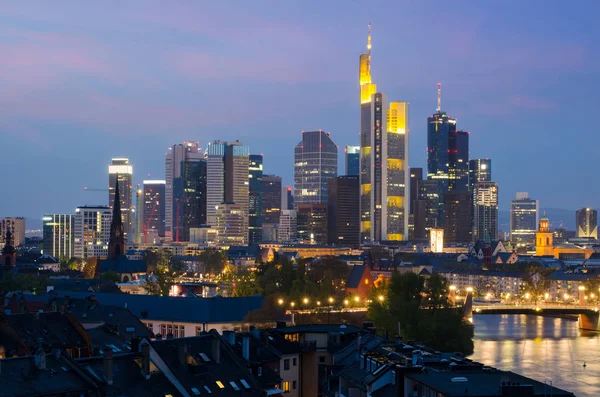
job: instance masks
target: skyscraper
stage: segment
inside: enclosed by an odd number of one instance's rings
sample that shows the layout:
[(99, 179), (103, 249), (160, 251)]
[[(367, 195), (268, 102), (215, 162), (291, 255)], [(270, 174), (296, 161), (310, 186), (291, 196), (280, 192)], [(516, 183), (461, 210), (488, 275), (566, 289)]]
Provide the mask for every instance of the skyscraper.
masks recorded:
[[(209, 225), (217, 225), (217, 210), (222, 203), (237, 205), (221, 213), (222, 216), (237, 216), (241, 214), (241, 227), (245, 232), (246, 237), (239, 241), (235, 238), (242, 245), (248, 244), (249, 180), (249, 148), (238, 141), (232, 142), (215, 141), (208, 145), (206, 152), (207, 162), (207, 220)], [(226, 241), (228, 237), (219, 235), (219, 240)]]
[(327, 181), (329, 178), (336, 177), (338, 173), (338, 149), (336, 145), (332, 140), (329, 133), (319, 130), (317, 131), (302, 131), (302, 140), (294, 147), (294, 196), (295, 204), (326, 204), (328, 196), (327, 193)]
[(251, 245), (262, 241), (262, 228), (263, 218), (262, 199), (263, 159), (263, 155), (249, 155), (249, 241)]
[(511, 200), (510, 209), (510, 239), (512, 243), (518, 247), (530, 244), (535, 244), (535, 237), (539, 222), (539, 202), (528, 197), (528, 192), (517, 192), (515, 200)]
[(360, 146), (346, 145), (345, 150), (345, 175), (352, 176), (358, 176), (360, 172)]
[(43, 216), (43, 250), (44, 254), (48, 254), (60, 260), (64, 258), (68, 259), (74, 257), (74, 216), (70, 214), (47, 214)]
[(230, 202), (224, 202), (216, 205), (215, 222), (215, 226), (218, 232), (217, 237), (220, 244), (226, 246), (243, 246), (248, 244), (248, 209), (247, 205)]
[(498, 238), (498, 187), (496, 183), (492, 182), (477, 182), (474, 187), (473, 196), (474, 217), (473, 228), (473, 241), (489, 239), (493, 241)]
[(140, 233), (142, 242), (146, 243), (154, 241), (159, 237), (165, 237), (165, 196), (166, 180), (143, 180), (143, 192), (142, 207), (137, 210), (141, 212), (141, 228)]
[(449, 191), (444, 196), (444, 231), (445, 243), (450, 244), (471, 243), (472, 239), (472, 196), (470, 192), (466, 191)]
[(6, 240), (6, 232), (10, 229), (12, 236), (12, 247), (19, 247), (20, 245), (25, 243), (25, 237), (26, 225), (24, 217), (4, 217), (0, 222), (0, 245), (5, 244)]
[(194, 159), (190, 158), (184, 160), (181, 164), (181, 172), (179, 177), (173, 179), (173, 201), (174, 205), (173, 230), (173, 241), (189, 241), (190, 233), (190, 228), (195, 228), (207, 224), (207, 162), (203, 159)]
[(327, 204), (297, 204), (297, 236), (300, 241), (311, 244), (327, 244), (327, 232), (328, 228), (327, 223)]
[(492, 166), (491, 159), (473, 159), (469, 161), (469, 191), (473, 192), (477, 182), (488, 182), (492, 181)]
[[(456, 134), (456, 119), (450, 118), (446, 113), (441, 111), (441, 84), (438, 84), (438, 105), (436, 113), (429, 117), (427, 121), (427, 178), (439, 181), (439, 186), (441, 197), (443, 199), (443, 194), (449, 190), (451, 155), (456, 159), (458, 158), (458, 144), (464, 143), (459, 134)], [(457, 150), (456, 156), (453, 150)], [(467, 153), (468, 151), (468, 140), (467, 142)], [(468, 153), (465, 155), (468, 160)], [(453, 146), (451, 149), (451, 141)]]
[(388, 102), (387, 95), (376, 91), (376, 87), (371, 78), (371, 38), (369, 25), (367, 52), (360, 55), (359, 74), (360, 94), (360, 215), (361, 242), (373, 242), (385, 240), (405, 240), (408, 236), (408, 216), (409, 210), (408, 189), (408, 102)]
[(110, 207), (106, 206), (81, 206), (76, 209), (74, 219), (74, 257), (84, 259), (94, 257), (105, 258), (108, 254), (108, 243), (109, 243), (112, 218), (112, 211)]
[[(416, 202), (419, 198), (419, 189), (418, 184), (423, 178), (423, 168), (410, 168), (409, 171), (410, 175), (410, 179), (409, 208), (409, 226), (408, 237), (410, 241), (416, 238), (415, 231), (416, 227), (421, 231), (416, 235), (423, 236), (419, 238), (425, 238), (424, 231), (424, 226), (422, 222), (424, 215), (415, 217), (415, 208), (418, 204)], [(421, 224), (416, 226), (415, 222), (415, 219), (420, 220)]]
[(262, 182), (262, 189), (263, 193), (262, 197), (263, 219), (263, 224), (268, 224), (270, 225), (279, 224), (279, 219), (282, 208), (282, 200), (281, 202), (282, 194), (282, 181), (281, 177), (273, 175), (268, 175), (264, 174)]
[(278, 236), (277, 240), (284, 243), (287, 242), (295, 241), (297, 237), (297, 214), (295, 210), (282, 210), (280, 218), (280, 222), (278, 228)]
[(114, 202), (115, 191), (118, 174), (118, 179), (120, 194), (121, 217), (123, 222), (125, 236), (127, 237), (134, 227), (133, 222), (133, 205), (132, 200), (133, 190), (132, 178), (133, 168), (127, 158), (113, 158), (111, 163), (109, 166), (109, 205), (112, 206)]
[(458, 130), (454, 130), (449, 137), (449, 148), (448, 159), (449, 157), (448, 172), (449, 184), (448, 191), (464, 192), (468, 192), (469, 151), (469, 132)]
[(328, 232), (328, 244), (334, 244), (352, 246), (358, 246), (360, 243), (360, 211), (358, 198), (359, 196), (359, 179), (358, 175), (348, 175), (329, 179), (328, 193), (329, 195), (327, 207), (328, 221), (327, 220)]
[(203, 156), (198, 142), (183, 142), (183, 144), (177, 144), (170, 147), (168, 152), (165, 157), (165, 236), (168, 241), (173, 239), (174, 218), (176, 214), (176, 208), (174, 198), (173, 184), (175, 179), (181, 177), (183, 168), (184, 161), (195, 161), (202, 160)]
[(597, 216), (597, 211), (593, 209), (589, 208), (583, 208), (576, 211), (576, 216), (577, 238), (591, 238), (598, 239)]
[[(440, 197), (439, 182), (438, 180), (422, 180), (418, 182), (418, 195), (417, 205), (415, 208), (415, 224), (420, 226), (417, 234), (417, 227), (415, 226), (415, 238), (422, 238), (429, 239), (430, 236), (429, 231), (440, 226), (440, 209), (442, 202)], [(420, 230), (421, 226), (422, 224), (423, 231)], [(420, 234), (424, 232), (424, 236)]]

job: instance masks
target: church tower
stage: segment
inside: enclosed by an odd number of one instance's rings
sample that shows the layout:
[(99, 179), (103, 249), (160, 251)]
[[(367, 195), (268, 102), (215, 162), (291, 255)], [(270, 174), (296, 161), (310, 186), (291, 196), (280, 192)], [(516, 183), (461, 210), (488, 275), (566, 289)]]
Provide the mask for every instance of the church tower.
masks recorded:
[(539, 226), (539, 230), (536, 234), (536, 256), (554, 256), (553, 239), (553, 233), (550, 231), (549, 220), (546, 216), (540, 219)]
[[(119, 187), (119, 183), (115, 183), (115, 193), (113, 207), (113, 214), (110, 232), (110, 238), (108, 246), (108, 260), (114, 260), (125, 253), (124, 227), (123, 226), (121, 211), (121, 205)], [(118, 173), (116, 181), (118, 181)]]
[(12, 231), (11, 227), (7, 227), (5, 238), (6, 242), (4, 247), (1, 252), (0, 262), (0, 266), (11, 267), (16, 266), (16, 250), (13, 245)]

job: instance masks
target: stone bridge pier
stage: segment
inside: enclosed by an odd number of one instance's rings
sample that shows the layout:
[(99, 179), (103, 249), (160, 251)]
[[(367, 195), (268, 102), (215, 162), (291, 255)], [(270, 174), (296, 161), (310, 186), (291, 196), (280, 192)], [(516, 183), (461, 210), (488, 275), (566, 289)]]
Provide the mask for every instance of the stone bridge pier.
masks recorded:
[(600, 326), (599, 322), (600, 318), (600, 312), (590, 311), (585, 313), (581, 313), (579, 316), (579, 328), (583, 330), (594, 331), (600, 331)]

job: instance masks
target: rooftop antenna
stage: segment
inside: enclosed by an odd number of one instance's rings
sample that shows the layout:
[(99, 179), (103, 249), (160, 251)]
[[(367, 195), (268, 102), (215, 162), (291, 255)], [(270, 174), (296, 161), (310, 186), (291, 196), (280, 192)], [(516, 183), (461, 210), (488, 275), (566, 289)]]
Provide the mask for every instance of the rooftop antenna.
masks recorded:
[(438, 83), (437, 86), (437, 112), (439, 113), (441, 110), (441, 83)]
[(367, 45), (368, 53), (370, 56), (371, 46), (371, 24), (369, 21), (368, 28), (368, 43)]

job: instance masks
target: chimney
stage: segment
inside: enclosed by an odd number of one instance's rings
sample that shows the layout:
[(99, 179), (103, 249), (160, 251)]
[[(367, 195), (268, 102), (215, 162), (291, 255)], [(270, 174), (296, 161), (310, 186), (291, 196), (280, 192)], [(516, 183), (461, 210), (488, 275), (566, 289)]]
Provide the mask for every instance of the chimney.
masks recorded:
[(183, 342), (185, 343), (181, 343), (177, 346), (177, 350), (178, 358), (180, 363), (185, 366), (187, 363), (188, 348), (187, 343)]
[(220, 342), (220, 337), (215, 335), (214, 337), (213, 335), (212, 346), (212, 355), (213, 361), (217, 362), (215, 363), (220, 363), (220, 349), (221, 351)]
[(106, 349), (105, 347), (104, 352), (104, 361), (103, 359), (104, 367), (104, 373), (107, 383), (109, 386), (113, 384), (113, 352), (111, 348)]
[(244, 335), (243, 338), (242, 351), (244, 359), (248, 361), (250, 360), (250, 338), (248, 335)]
[(46, 357), (45, 352), (43, 348), (43, 339), (38, 337), (37, 342), (37, 347), (35, 355), (35, 363), (37, 367), (41, 370), (45, 370), (46, 368)]
[(141, 348), (142, 352), (142, 373), (145, 378), (148, 379), (150, 378), (150, 351), (149, 347), (150, 347), (148, 343), (144, 343)]

